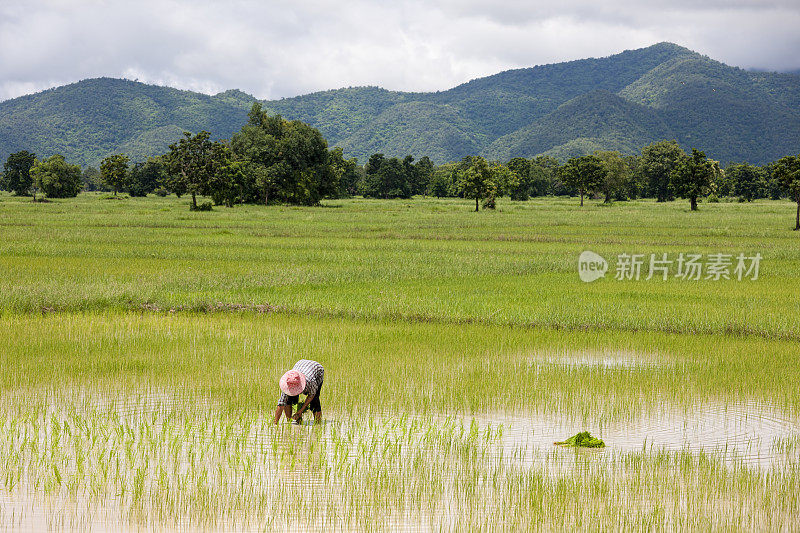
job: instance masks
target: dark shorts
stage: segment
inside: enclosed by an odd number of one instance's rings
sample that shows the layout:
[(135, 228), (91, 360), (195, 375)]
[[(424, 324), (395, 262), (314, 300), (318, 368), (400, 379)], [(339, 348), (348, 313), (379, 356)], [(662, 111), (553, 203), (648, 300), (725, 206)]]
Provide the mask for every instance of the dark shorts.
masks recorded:
[[(322, 412), (320, 401), (321, 392), (323, 387), (324, 382), (320, 384), (317, 394), (314, 398), (310, 403), (308, 409), (313, 413)], [(287, 401), (287, 405), (292, 406), (300, 403), (299, 398), (301, 397), (300, 396), (289, 396)]]

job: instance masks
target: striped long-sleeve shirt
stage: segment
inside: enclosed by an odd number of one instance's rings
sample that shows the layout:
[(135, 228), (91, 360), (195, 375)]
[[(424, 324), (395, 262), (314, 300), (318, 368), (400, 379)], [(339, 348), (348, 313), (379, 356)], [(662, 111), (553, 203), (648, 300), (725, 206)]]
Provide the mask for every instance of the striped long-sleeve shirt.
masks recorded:
[[(293, 369), (303, 374), (306, 378), (306, 384), (302, 394), (314, 397), (317, 395), (324, 379), (324, 368), (319, 362), (304, 359), (299, 361), (294, 365)], [(289, 404), (289, 396), (281, 391), (278, 403), (279, 406), (284, 406)]]

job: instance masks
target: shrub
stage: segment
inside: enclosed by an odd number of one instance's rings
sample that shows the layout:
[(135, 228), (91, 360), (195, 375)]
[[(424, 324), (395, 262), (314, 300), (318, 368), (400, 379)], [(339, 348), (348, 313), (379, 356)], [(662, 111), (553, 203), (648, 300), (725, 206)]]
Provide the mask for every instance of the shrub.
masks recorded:
[(213, 209), (212, 202), (208, 201), (207, 201), (199, 203), (196, 207), (190, 205), (190, 210), (195, 211), (210, 211)]

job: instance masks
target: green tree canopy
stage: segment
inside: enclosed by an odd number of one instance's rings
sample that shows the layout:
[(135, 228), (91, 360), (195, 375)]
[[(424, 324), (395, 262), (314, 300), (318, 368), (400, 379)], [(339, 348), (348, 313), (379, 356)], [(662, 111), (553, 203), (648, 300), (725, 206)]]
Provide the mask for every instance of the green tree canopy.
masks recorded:
[(161, 157), (153, 157), (144, 162), (138, 162), (130, 169), (126, 186), (127, 191), (133, 196), (146, 196), (167, 183), (167, 169)]
[(412, 190), (412, 194), (427, 194), (431, 181), (433, 177), (434, 165), (428, 156), (423, 156), (416, 162), (415, 169), (414, 179), (411, 185)]
[(360, 168), (356, 158), (344, 159), (342, 148), (337, 147), (329, 152), (329, 161), (332, 171), (336, 174), (336, 178), (338, 182), (338, 197), (347, 197), (352, 196), (358, 193), (360, 184), (361, 176)]
[(747, 201), (751, 201), (756, 198), (761, 197), (766, 187), (765, 172), (759, 167), (745, 163), (730, 165), (725, 170), (725, 180), (731, 184), (731, 189), (730, 193), (734, 194)]
[(796, 221), (795, 230), (800, 230), (800, 156), (787, 156), (778, 160), (774, 168), (774, 173), (780, 185), (788, 192), (790, 197), (797, 203)]
[(83, 169), (82, 176), (84, 190), (89, 191), (94, 191), (107, 190), (107, 187), (103, 181), (99, 170), (92, 166), (88, 166)]
[(43, 161), (37, 160), (30, 171), (33, 179), (33, 187), (37, 188), (46, 194), (48, 198), (67, 198), (77, 196), (82, 187), (82, 173), (79, 166), (67, 163), (62, 155), (57, 154)]
[(33, 180), (30, 174), (30, 170), (35, 162), (35, 154), (24, 150), (10, 154), (7, 160), (4, 164), (4, 170), (0, 184), (0, 189), (11, 191), (15, 194), (21, 196), (28, 195), (33, 184)]
[[(493, 162), (489, 164), (492, 175), (492, 180), (496, 186), (493, 192), (493, 196), (511, 196), (512, 191), (520, 189), (520, 176), (506, 165), (503, 165), (497, 162)], [(490, 204), (494, 201), (491, 194), (487, 198)]]
[(373, 154), (365, 168), (365, 177), (363, 194), (368, 197), (379, 198), (411, 198), (411, 185), (408, 174), (410, 169), (413, 173), (413, 166), (404, 164), (397, 158), (386, 159), (382, 154)]
[(429, 187), (429, 193), (438, 198), (456, 196), (457, 171), (455, 165), (451, 163), (435, 167)]
[(671, 187), (679, 197), (690, 199), (690, 207), (692, 211), (697, 210), (697, 197), (708, 194), (711, 189), (715, 176), (719, 170), (716, 162), (707, 160), (705, 153), (694, 148), (690, 156), (682, 158), (671, 175)]
[(580, 198), (580, 205), (584, 206), (584, 195), (591, 194), (600, 189), (606, 174), (606, 169), (601, 159), (597, 156), (592, 154), (575, 158), (570, 158), (563, 166), (559, 168), (559, 176), (566, 186), (578, 191)]
[(481, 157), (474, 157), (470, 166), (465, 170), (460, 173), (459, 178), (458, 186), (464, 198), (471, 198), (475, 199), (475, 211), (479, 211), (479, 201), (492, 195), (496, 190), (496, 184), (494, 180), (494, 173), (486, 160)]
[(214, 202), (218, 205), (224, 205), (228, 207), (233, 207), (235, 203), (242, 201), (246, 196), (249, 183), (248, 177), (246, 171), (247, 167), (247, 163), (233, 159), (231, 150), (227, 146), (221, 145), (218, 156), (220, 163), (217, 165), (215, 173), (210, 177), (209, 188), (210, 194)]
[(686, 156), (677, 141), (673, 140), (669, 141), (663, 140), (649, 145), (643, 148), (639, 166), (639, 173), (647, 184), (647, 194), (654, 197), (660, 202), (672, 200), (674, 192), (670, 186), (672, 173)]
[(506, 166), (517, 178), (514, 186), (509, 188), (508, 193), (511, 200), (520, 201), (528, 200), (532, 192), (531, 163), (528, 159), (517, 157), (511, 159)]
[(331, 167), (327, 143), (318, 130), (300, 121), (286, 121), (278, 115), (270, 115), (256, 102), (251, 109), (247, 124), (231, 140), (231, 148), (236, 159), (244, 161), (243, 171), (249, 174), (247, 181), (255, 184), (263, 201), (267, 203), (272, 199), (282, 202), (306, 205), (315, 205), (324, 197), (337, 195), (339, 174)]
[(551, 156), (537, 156), (531, 160), (530, 176), (531, 188), (530, 196), (544, 196), (548, 194), (558, 194), (556, 181), (558, 181), (557, 172), (560, 165), (557, 159)]
[(210, 132), (202, 131), (194, 136), (188, 132), (176, 143), (170, 144), (170, 152), (164, 156), (164, 161), (171, 176), (169, 182), (173, 191), (179, 194), (186, 193), (191, 194), (192, 198), (191, 209), (197, 209), (196, 196), (210, 194), (210, 181), (223, 161), (219, 157), (222, 151), (221, 143), (210, 141)]
[(116, 154), (106, 157), (101, 161), (100, 170), (102, 180), (108, 187), (112, 189), (115, 196), (119, 190), (125, 189), (127, 185), (128, 175), (128, 169), (130, 160), (127, 156), (120, 154)]
[(605, 171), (599, 187), (605, 197), (604, 203), (611, 203), (613, 197), (625, 190), (630, 174), (628, 166), (621, 154), (616, 151), (598, 151), (594, 153), (601, 160)]

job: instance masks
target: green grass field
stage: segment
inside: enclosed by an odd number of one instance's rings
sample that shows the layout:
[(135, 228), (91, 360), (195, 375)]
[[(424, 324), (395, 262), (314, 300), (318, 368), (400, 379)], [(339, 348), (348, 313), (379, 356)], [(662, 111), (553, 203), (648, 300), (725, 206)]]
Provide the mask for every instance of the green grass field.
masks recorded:
[[(227, 529), (394, 529), (414, 525), (434, 529), (624, 528), (641, 529), (775, 529), (795, 527), (800, 494), (800, 236), (791, 231), (793, 206), (788, 202), (702, 204), (699, 212), (689, 213), (688, 203), (623, 202), (579, 208), (575, 199), (501, 200), (497, 211), (472, 212), (469, 201), (422, 199), (403, 201), (337, 200), (312, 208), (246, 206), (203, 213), (188, 212), (185, 197), (105, 199), (93, 193), (41, 205), (6, 195), (0, 198), (0, 523), (11, 527), (98, 528), (123, 519), (133, 526)], [(762, 254), (758, 280), (616, 280), (612, 266), (605, 278), (589, 284), (578, 279), (578, 255), (592, 249), (613, 263), (619, 254)], [(317, 359), (326, 366), (323, 425), (271, 427), (279, 376), (299, 358)], [(600, 451), (555, 449), (551, 444), (584, 429), (603, 437), (608, 447)]]

